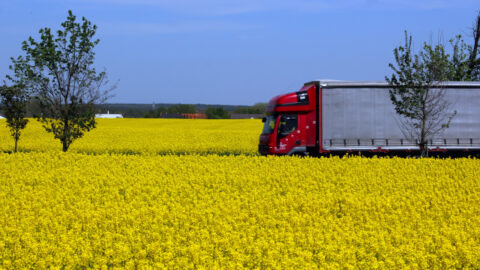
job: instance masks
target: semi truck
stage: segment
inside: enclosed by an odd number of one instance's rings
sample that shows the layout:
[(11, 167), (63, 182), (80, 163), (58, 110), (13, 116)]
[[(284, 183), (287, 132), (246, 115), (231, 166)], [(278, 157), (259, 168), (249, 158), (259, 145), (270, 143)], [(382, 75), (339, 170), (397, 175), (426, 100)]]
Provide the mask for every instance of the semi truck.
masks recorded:
[[(264, 155), (307, 155), (314, 156), (351, 153), (372, 154), (414, 155), (421, 153), (418, 139), (407, 136), (402, 124), (402, 117), (396, 111), (389, 94), (390, 85), (386, 82), (375, 82), (316, 80), (304, 84), (299, 91), (274, 97), (268, 103), (263, 120), (264, 124), (259, 143), (259, 154)], [(462, 154), (480, 154), (480, 82), (442, 82), (443, 99), (447, 100), (453, 116), (448, 127), (428, 139), (426, 146), (431, 153)]]

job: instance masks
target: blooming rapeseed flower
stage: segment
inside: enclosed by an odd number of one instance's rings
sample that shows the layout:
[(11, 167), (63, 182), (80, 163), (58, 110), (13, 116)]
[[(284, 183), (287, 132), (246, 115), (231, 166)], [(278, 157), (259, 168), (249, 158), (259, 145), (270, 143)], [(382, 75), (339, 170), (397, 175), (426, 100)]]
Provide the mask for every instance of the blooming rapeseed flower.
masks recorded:
[[(284, 268), (307, 269), (368, 268), (388, 269), (409, 268), (480, 268), (480, 161), (476, 159), (423, 159), (339, 157), (327, 158), (264, 157), (254, 156), (261, 123), (245, 121), (147, 120), (101, 120), (98, 130), (75, 142), (71, 152), (61, 153), (60, 144), (33, 124), (22, 139), (23, 153), (0, 155), (0, 268), (12, 269), (33, 268), (91, 268), (112, 269), (177, 268), (181, 269)], [(172, 135), (174, 129), (196, 136), (192, 139), (179, 133)], [(188, 155), (154, 155), (163, 152), (184, 153)], [(32, 134), (37, 134), (39, 145), (33, 144)], [(6, 149), (9, 143), (1, 142), (2, 149)], [(222, 155), (226, 153), (237, 153), (241, 155)]]

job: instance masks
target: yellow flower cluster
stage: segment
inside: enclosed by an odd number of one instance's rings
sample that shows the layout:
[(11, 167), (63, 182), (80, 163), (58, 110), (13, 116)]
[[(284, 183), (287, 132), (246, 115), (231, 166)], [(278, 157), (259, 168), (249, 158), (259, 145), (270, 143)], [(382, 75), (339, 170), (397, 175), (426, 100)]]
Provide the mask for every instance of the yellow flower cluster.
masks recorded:
[[(240, 268), (273, 269), (355, 269), (421, 269), (480, 268), (480, 159), (423, 159), (339, 157), (327, 158), (263, 157), (255, 155), (262, 122), (255, 120), (182, 120), (112, 119), (99, 121), (98, 128), (75, 142), (68, 153), (61, 152), (61, 146), (34, 121), (29, 124), (20, 141), (21, 152), (16, 154), (0, 153), (0, 269), (80, 269), (89, 268), (112, 269), (236, 269)], [(7, 129), (0, 129), (0, 150), (11, 150), (12, 142)]]
[(202, 155), (119, 155), (115, 154), (89, 155), (74, 153), (44, 153), (0, 154), (0, 268), (12, 269), (31, 268), (130, 268), (227, 269), (244, 268), (299, 269), (332, 268), (394, 269), (405, 268), (466, 268), (479, 269), (480, 262), (480, 161), (475, 159), (458, 159), (344, 158), (310, 158)]
[[(262, 127), (262, 122), (258, 119), (232, 120), (178, 119), (97, 119), (98, 127), (87, 133), (81, 138), (73, 142), (69, 152), (96, 154), (108, 153), (137, 154), (236, 154), (256, 155), (258, 151), (258, 142)], [(59, 140), (55, 140), (52, 134), (47, 133), (37, 121), (31, 120), (23, 132), (19, 142), (19, 152), (30, 152), (61, 151), (61, 144)], [(13, 141), (8, 130), (5, 126), (5, 120), (0, 120), (0, 150), (7, 151), (13, 150)]]

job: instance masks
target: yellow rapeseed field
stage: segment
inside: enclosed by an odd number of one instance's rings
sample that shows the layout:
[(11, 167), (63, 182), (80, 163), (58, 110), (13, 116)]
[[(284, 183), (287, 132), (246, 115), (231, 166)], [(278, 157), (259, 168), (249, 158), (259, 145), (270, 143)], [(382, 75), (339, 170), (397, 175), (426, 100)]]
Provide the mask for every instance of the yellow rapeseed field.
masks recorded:
[[(75, 141), (69, 150), (71, 152), (94, 154), (112, 153), (139, 154), (207, 154), (211, 153), (218, 154), (240, 154), (253, 155), (257, 154), (259, 136), (263, 124), (259, 119), (229, 120), (181, 119), (97, 119), (98, 127), (90, 132), (86, 133), (84, 137)], [(19, 151), (30, 152), (61, 151), (62, 147), (60, 141), (54, 139), (52, 134), (48, 134), (37, 121), (31, 118), (19, 141)], [(5, 120), (0, 120), (0, 151), (13, 150), (13, 141), (5, 124)]]
[[(70, 152), (62, 154), (60, 144), (35, 125), (30, 126), (20, 141), (22, 152), (16, 154), (0, 153), (0, 269), (82, 269), (86, 268), (121, 269), (342, 269), (480, 269), (480, 161), (476, 159), (424, 159), (339, 157), (327, 158), (264, 157), (254, 155), (261, 125), (258, 120), (195, 121), (191, 120), (124, 120), (101, 120), (98, 129), (76, 142)], [(10, 149), (11, 140), (0, 144), (4, 151)], [(8, 133), (2, 129), (0, 135), (6, 141)], [(170, 135), (176, 128), (184, 134)]]

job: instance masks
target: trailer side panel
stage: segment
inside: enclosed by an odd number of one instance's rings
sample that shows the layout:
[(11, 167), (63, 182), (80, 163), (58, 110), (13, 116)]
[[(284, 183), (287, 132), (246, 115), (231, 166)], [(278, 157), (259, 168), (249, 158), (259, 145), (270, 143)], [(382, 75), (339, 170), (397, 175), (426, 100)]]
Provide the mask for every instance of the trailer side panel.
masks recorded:
[[(418, 142), (411, 139), (402, 124), (400, 116), (396, 113), (388, 92), (388, 85), (378, 85), (374, 87), (322, 87), (322, 125), (323, 139), (321, 143), (324, 150), (353, 150), (363, 151), (376, 149), (380, 147), (387, 149), (399, 150), (418, 149)], [(450, 104), (449, 112), (457, 111), (449, 127), (443, 132), (436, 135), (430, 143), (430, 147), (441, 147), (446, 149), (469, 148), (480, 149), (480, 88), (445, 88), (445, 98)]]

